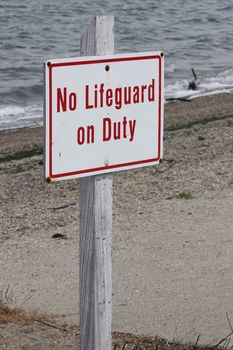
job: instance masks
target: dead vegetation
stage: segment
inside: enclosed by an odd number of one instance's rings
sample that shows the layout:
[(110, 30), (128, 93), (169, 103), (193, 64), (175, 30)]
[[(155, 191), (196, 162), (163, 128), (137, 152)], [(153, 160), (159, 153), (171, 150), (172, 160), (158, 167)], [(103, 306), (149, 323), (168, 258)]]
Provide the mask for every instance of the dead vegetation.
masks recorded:
[(37, 323), (49, 326), (50, 327), (56, 328), (60, 330), (67, 331), (68, 327), (57, 325), (53, 320), (53, 316), (49, 317), (49, 316), (38, 312), (34, 310), (25, 310), (24, 308), (16, 307), (12, 306), (14, 299), (14, 294), (8, 285), (6, 291), (0, 291), (0, 323), (1, 325), (13, 323), (17, 325), (23, 326), (32, 325), (33, 323)]
[(26, 325), (31, 324), (34, 322), (39, 322), (46, 319), (45, 316), (43, 316), (34, 311), (33, 312), (29, 311), (26, 311), (20, 308), (14, 308), (9, 306), (5, 304), (0, 303), (0, 324), (15, 323), (21, 325)]
[(186, 344), (171, 342), (169, 342), (165, 339), (156, 336), (155, 338), (147, 337), (142, 337), (131, 335), (132, 334), (115, 333), (113, 339), (113, 350), (213, 350), (215, 347), (203, 346), (198, 345), (199, 336), (197, 339), (196, 344)]
[[(57, 331), (56, 339), (59, 343), (59, 338), (65, 343), (64, 348), (70, 348), (75, 350), (79, 350), (79, 326), (62, 326), (53, 321), (53, 317), (34, 311), (28, 311), (24, 309), (11, 306), (13, 299), (13, 293), (8, 286), (6, 292), (0, 292), (0, 326), (2, 330), (6, 326), (13, 325), (17, 327), (24, 328), (27, 334), (27, 327), (34, 327), (38, 331), (38, 327), (42, 327), (40, 331), (45, 337), (49, 337), (50, 333), (49, 329), (53, 329)], [(228, 347), (233, 331), (228, 315), (227, 316), (227, 320), (231, 330), (230, 334), (221, 339), (215, 346), (202, 346), (198, 344), (200, 336), (198, 336), (195, 344), (184, 344), (176, 342), (169, 342), (165, 339), (156, 336), (155, 338), (151, 337), (137, 336), (125, 333), (113, 333), (113, 342), (112, 349), (115, 350), (214, 350), (225, 349)], [(40, 340), (43, 344), (43, 337), (40, 336)], [(32, 343), (30, 349), (34, 349), (33, 344)], [(0, 345), (1, 343), (1, 333), (0, 335)], [(24, 347), (25, 349), (29, 349), (28, 347)]]

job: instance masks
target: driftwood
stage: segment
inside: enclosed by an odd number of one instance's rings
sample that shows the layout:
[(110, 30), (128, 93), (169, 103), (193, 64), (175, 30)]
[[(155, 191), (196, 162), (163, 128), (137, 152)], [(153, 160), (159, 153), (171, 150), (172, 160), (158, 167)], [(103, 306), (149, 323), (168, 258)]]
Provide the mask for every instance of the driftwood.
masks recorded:
[(53, 328), (63, 331), (66, 331), (64, 332), (68, 331), (68, 328), (62, 327), (54, 323), (49, 322), (41, 320), (36, 321), (39, 323), (47, 326)]
[(166, 101), (181, 101), (188, 102), (192, 102), (192, 100), (188, 99), (191, 97), (189, 96), (185, 97), (174, 97), (166, 98)]
[(71, 203), (57, 207), (51, 208), (48, 209), (57, 210), (64, 209), (68, 207), (76, 205), (78, 203), (73, 202), (75, 203)]

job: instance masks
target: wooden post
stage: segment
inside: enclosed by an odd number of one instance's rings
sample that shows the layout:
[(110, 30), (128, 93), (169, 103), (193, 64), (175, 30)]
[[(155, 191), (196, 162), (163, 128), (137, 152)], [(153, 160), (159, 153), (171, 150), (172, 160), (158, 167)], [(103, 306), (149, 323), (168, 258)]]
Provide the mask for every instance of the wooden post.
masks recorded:
[[(112, 320), (112, 266), (111, 257), (112, 235), (112, 174), (93, 176), (80, 179), (80, 350), (111, 350), (112, 346), (111, 326)], [(81, 55), (102, 55), (114, 53), (114, 36), (113, 32), (114, 20), (114, 16), (100, 16), (95, 18), (84, 34), (81, 39)]]

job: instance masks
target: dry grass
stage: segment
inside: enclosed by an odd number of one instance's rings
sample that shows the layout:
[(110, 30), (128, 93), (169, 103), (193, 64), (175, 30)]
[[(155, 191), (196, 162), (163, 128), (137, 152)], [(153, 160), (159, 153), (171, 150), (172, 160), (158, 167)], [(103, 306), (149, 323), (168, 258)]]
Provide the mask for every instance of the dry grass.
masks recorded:
[[(213, 350), (226, 349), (230, 338), (233, 334), (233, 329), (230, 323), (231, 333), (222, 339), (219, 343), (214, 346), (202, 346), (198, 345), (199, 337), (197, 339), (195, 344), (188, 344), (169, 342), (166, 340), (156, 336), (155, 338), (149, 337), (137, 336), (125, 333), (113, 333), (113, 350)], [(52, 318), (35, 311), (28, 311), (24, 309), (11, 306), (13, 299), (13, 293), (8, 286), (6, 292), (0, 292), (0, 324), (2, 325), (11, 323), (22, 326), (31, 326), (34, 324), (40, 324), (55, 328), (60, 331), (66, 331), (68, 339), (71, 335), (71, 333), (76, 336), (79, 336), (79, 326), (62, 326), (54, 323)]]
[(9, 285), (5, 292), (1, 291), (0, 292), (0, 324), (15, 323), (15, 324), (26, 325), (31, 324), (35, 322), (43, 322), (51, 320), (46, 316), (37, 312), (38, 311), (27, 311), (21, 308), (13, 307), (12, 305), (14, 302), (13, 291), (10, 289)]
[(14, 323), (24, 325), (32, 324), (34, 322), (39, 322), (48, 318), (36, 312), (26, 311), (20, 308), (13, 308), (7, 305), (0, 303), (0, 324)]
[(155, 338), (148, 337), (136, 336), (130, 334), (118, 333), (113, 333), (113, 350), (216, 350), (216, 347), (204, 346), (199, 346), (198, 343), (199, 338), (198, 336), (196, 344), (185, 344), (179, 343), (169, 342), (165, 339), (160, 338), (156, 336)]

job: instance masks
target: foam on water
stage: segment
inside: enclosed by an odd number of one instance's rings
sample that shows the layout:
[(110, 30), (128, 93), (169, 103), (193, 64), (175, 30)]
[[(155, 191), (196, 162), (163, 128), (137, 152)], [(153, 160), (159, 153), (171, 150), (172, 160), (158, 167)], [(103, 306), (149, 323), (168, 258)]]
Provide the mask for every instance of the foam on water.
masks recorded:
[(24, 107), (20, 106), (2, 106), (0, 109), (0, 130), (12, 129), (26, 127), (31, 127), (42, 126), (42, 120), (43, 112), (42, 105), (38, 104), (33, 105)]
[[(220, 73), (215, 77), (202, 77), (201, 82), (197, 90), (193, 91), (188, 89), (189, 80), (184, 79), (176, 82), (172, 84), (167, 84), (165, 79), (165, 99), (193, 98), (220, 93), (227, 93), (233, 91), (233, 69), (229, 69), (222, 73)], [(29, 127), (33, 127), (42, 126), (43, 122), (43, 108), (42, 103), (35, 103), (24, 107), (19, 105), (4, 105), (0, 106), (0, 130), (12, 129), (16, 128)], [(175, 70), (175, 65), (168, 70), (173, 71)]]
[(178, 98), (185, 98), (203, 96), (215, 93), (227, 92), (231, 92), (233, 89), (233, 69), (230, 69), (218, 74), (216, 77), (200, 77), (200, 84), (196, 90), (188, 90), (189, 80), (184, 80), (178, 81), (172, 84), (165, 85), (165, 99)]

